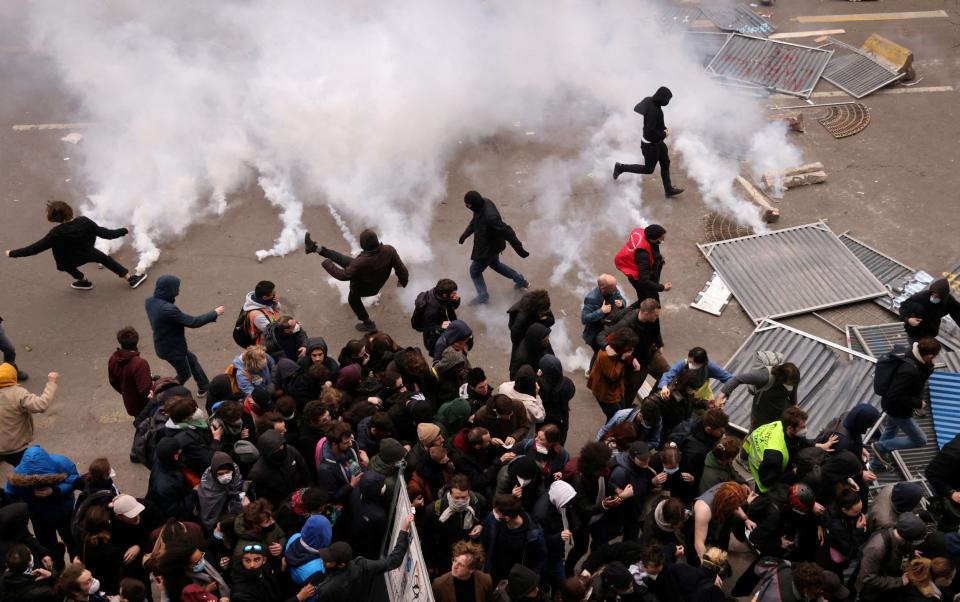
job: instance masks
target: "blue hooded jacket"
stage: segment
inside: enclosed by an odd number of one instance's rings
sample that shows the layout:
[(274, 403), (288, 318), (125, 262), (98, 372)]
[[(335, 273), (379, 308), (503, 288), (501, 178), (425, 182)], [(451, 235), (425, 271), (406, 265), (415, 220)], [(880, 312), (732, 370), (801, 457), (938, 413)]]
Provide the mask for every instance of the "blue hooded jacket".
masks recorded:
[(301, 532), (294, 535), (288, 540), (285, 550), (285, 557), (290, 568), (291, 577), (298, 586), (310, 581), (314, 575), (325, 573), (325, 566), (323, 561), (316, 552), (308, 550), (305, 544), (314, 550), (319, 550), (329, 546), (332, 539), (332, 525), (326, 517), (321, 515), (312, 515), (306, 522)]
[(435, 361), (439, 361), (444, 350), (455, 342), (466, 339), (472, 336), (472, 331), (468, 324), (461, 320), (453, 320), (445, 331), (441, 334), (434, 347), (432, 357)]
[[(32, 520), (55, 521), (72, 514), (74, 506), (73, 484), (78, 477), (76, 465), (69, 459), (62, 455), (49, 453), (37, 444), (26, 449), (22, 459), (10, 476), (6, 485), (6, 492), (13, 500), (27, 502)], [(53, 494), (47, 497), (37, 497), (34, 492), (35, 487), (49, 486), (53, 488)]]
[(180, 279), (171, 275), (163, 275), (156, 281), (154, 295), (145, 300), (145, 308), (153, 333), (155, 352), (160, 359), (173, 360), (185, 357), (187, 352), (187, 344), (184, 333), (184, 328), (198, 328), (216, 320), (218, 316), (214, 310), (198, 316), (191, 316), (181, 311), (174, 302), (180, 291)]

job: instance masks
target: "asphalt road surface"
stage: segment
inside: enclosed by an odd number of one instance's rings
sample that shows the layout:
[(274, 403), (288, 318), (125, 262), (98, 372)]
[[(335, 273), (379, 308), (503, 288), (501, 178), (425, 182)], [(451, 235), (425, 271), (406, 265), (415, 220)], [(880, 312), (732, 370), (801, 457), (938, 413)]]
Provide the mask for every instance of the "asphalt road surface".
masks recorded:
[[(49, 412), (37, 418), (37, 442), (74, 459), (82, 472), (93, 458), (107, 455), (114, 463), (120, 488), (140, 495), (146, 489), (147, 470), (126, 461), (132, 430), (118, 395), (107, 384), (106, 363), (115, 346), (114, 332), (131, 324), (141, 332), (143, 353), (157, 374), (172, 374), (172, 370), (154, 356), (143, 302), (160, 274), (177, 274), (183, 281), (178, 306), (197, 314), (225, 304), (228, 313), (216, 323), (189, 334), (189, 341), (210, 376), (221, 371), (238, 351), (229, 333), (243, 296), (262, 278), (277, 282), (286, 309), (302, 321), (308, 334), (325, 336), (334, 353), (355, 334), (353, 316), (321, 270), (318, 257), (299, 253), (258, 263), (252, 252), (269, 247), (279, 228), (277, 218), (257, 188), (234, 194), (233, 207), (223, 219), (194, 226), (177, 243), (167, 245), (144, 286), (133, 292), (106, 270), (86, 268), (96, 287), (87, 293), (70, 289), (67, 275), (55, 271), (50, 254), (16, 261), (0, 258), (0, 310), (6, 330), (17, 345), (21, 367), (33, 376), (26, 387), (39, 393), (47, 371), (59, 371), (61, 388)], [(880, 33), (915, 50), (919, 84), (866, 97), (873, 122), (854, 137), (836, 140), (813, 119), (819, 110), (806, 110), (806, 133), (790, 135), (808, 161), (822, 161), (830, 177), (825, 184), (788, 191), (782, 200), (779, 226), (788, 227), (824, 219), (837, 234), (846, 231), (898, 260), (936, 275), (960, 261), (957, 233), (958, 185), (957, 143), (960, 131), (960, 33), (960, 7), (954, 2), (891, 1), (880, 3), (816, 2), (803, 0), (769, 8), (779, 32), (843, 27), (842, 39), (857, 46), (871, 33)], [(46, 56), (29, 52), (14, 33), (0, 48), (0, 248), (18, 248), (40, 237), (49, 229), (43, 215), (44, 201), (55, 197), (77, 203), (87, 190), (67, 159), (80, 148), (59, 139), (73, 130), (13, 129), (15, 125), (83, 121), (75, 102), (62, 90)], [(438, 208), (431, 238), (437, 260), (427, 266), (411, 266), (419, 284), (445, 276), (456, 279), (466, 300), (474, 296), (467, 272), (469, 245), (458, 246), (456, 240), (470, 216), (461, 202), (463, 192), (474, 187), (497, 202), (505, 219), (520, 231), (533, 255), (523, 261), (508, 251), (503, 260), (523, 271), (534, 287), (545, 285), (553, 266), (538, 258), (538, 250), (557, 243), (549, 234), (525, 232), (531, 200), (521, 172), (549, 154), (574, 151), (500, 135), (463, 150), (449, 169), (447, 201)], [(664, 296), (662, 321), (667, 360), (676, 361), (693, 345), (706, 346), (712, 359), (724, 362), (754, 327), (734, 300), (718, 318), (688, 307), (713, 272), (695, 245), (705, 241), (703, 218), (707, 211), (694, 184), (685, 182), (683, 156), (674, 156), (675, 184), (688, 188), (682, 196), (662, 201), (659, 178), (621, 177), (620, 186), (644, 186), (646, 218), (669, 229), (664, 276), (675, 288)], [(464, 306), (460, 316), (474, 327), (477, 342), (470, 361), (486, 369), (494, 384), (505, 380), (509, 356), (505, 309), (519, 297), (506, 279), (487, 273), (493, 303), (479, 312)], [(580, 371), (568, 373), (577, 385), (568, 447), (574, 455), (603, 419)], [(419, 335), (409, 328), (410, 303), (402, 304), (392, 281), (372, 314), (378, 325), (403, 344), (419, 344)], [(950, 18), (914, 19), (807, 24), (794, 21), (795, 16), (945, 9)], [(580, 283), (551, 288), (554, 312), (579, 344)], [(343, 237), (324, 207), (307, 207), (305, 224), (321, 244), (344, 249)], [(623, 230), (593, 240), (589, 262), (596, 274), (613, 270), (612, 258), (632, 224), (624, 224)], [(841, 333), (813, 316), (803, 316), (787, 323), (842, 343)], [(128, 247), (116, 255), (127, 266), (136, 262)], [(769, 105), (800, 104), (795, 98), (766, 100)], [(814, 102), (845, 101), (848, 97), (813, 97)], [(837, 90), (821, 80), (817, 93)]]

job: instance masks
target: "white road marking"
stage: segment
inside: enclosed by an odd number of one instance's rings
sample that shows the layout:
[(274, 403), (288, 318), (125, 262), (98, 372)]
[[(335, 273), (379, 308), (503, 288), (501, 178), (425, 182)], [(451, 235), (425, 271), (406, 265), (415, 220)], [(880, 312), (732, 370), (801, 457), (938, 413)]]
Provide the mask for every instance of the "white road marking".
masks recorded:
[[(929, 86), (927, 87), (901, 87), (881, 90), (871, 95), (911, 94), (926, 93), (955, 92), (954, 86)], [(821, 92), (816, 92), (811, 95), (811, 98), (832, 98), (849, 96), (846, 92), (840, 91), (825, 91)], [(771, 99), (785, 99), (796, 98), (795, 96), (780, 94), (777, 94), (767, 97)]]
[(47, 130), (58, 130), (90, 127), (96, 125), (94, 122), (78, 122), (76, 123), (56, 123), (34, 124), (22, 124), (11, 126), (14, 131)]

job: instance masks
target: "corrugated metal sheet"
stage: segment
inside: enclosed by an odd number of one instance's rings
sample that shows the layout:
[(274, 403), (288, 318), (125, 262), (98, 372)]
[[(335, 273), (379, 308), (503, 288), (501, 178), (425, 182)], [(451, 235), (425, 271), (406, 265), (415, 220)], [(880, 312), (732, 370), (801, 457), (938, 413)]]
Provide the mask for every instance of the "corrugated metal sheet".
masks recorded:
[(947, 316), (942, 319), (939, 333), (937, 337), (939, 341), (953, 351), (960, 352), (960, 329), (950, 316)]
[(897, 322), (880, 325), (868, 326), (849, 326), (851, 334), (851, 341), (856, 340), (859, 347), (867, 354), (878, 359), (890, 352), (895, 345), (907, 346), (909, 342), (902, 322)]
[(755, 321), (799, 314), (885, 295), (887, 290), (864, 266), (826, 225), (821, 222), (718, 242), (699, 244), (699, 248), (730, 289), (749, 316)]
[(929, 382), (931, 410), (937, 441), (940, 449), (960, 433), (960, 373), (936, 370), (931, 376)]
[(889, 289), (911, 278), (915, 272), (914, 269), (901, 263), (878, 251), (844, 232), (839, 238), (867, 268), (875, 277)]
[[(811, 433), (818, 433), (832, 419), (859, 403), (869, 403), (879, 406), (879, 399), (873, 394), (872, 387), (874, 362), (848, 348), (832, 344), (808, 334), (770, 320), (764, 320), (725, 365), (727, 370), (735, 374), (750, 371), (757, 351), (780, 351), (787, 360), (797, 365), (802, 377), (798, 389), (798, 405), (808, 413), (808, 428)], [(725, 409), (732, 425), (742, 431), (748, 430), (752, 398), (746, 386), (741, 386), (729, 397)]]
[(703, 66), (708, 65), (731, 36), (732, 34), (727, 33), (705, 32), (687, 32), (683, 38), (689, 42), (688, 47), (691, 47)]
[(734, 34), (724, 45), (707, 67), (707, 71), (718, 76), (805, 98), (809, 97), (832, 55), (832, 51), (808, 47), (756, 37)]
[(668, 27), (675, 27), (684, 28), (691, 27), (695, 21), (701, 18), (702, 12), (698, 7), (690, 6), (665, 5), (658, 8), (659, 16), (657, 21), (661, 26)]
[(704, 16), (712, 22), (718, 28), (724, 31), (735, 32), (743, 34), (764, 37), (774, 32), (775, 28), (767, 21), (745, 6), (705, 6), (700, 8)]
[(848, 51), (843, 54), (834, 54), (823, 73), (823, 78), (852, 96), (859, 99), (899, 79), (904, 75), (888, 68), (876, 60), (863, 50), (830, 37), (831, 44)]

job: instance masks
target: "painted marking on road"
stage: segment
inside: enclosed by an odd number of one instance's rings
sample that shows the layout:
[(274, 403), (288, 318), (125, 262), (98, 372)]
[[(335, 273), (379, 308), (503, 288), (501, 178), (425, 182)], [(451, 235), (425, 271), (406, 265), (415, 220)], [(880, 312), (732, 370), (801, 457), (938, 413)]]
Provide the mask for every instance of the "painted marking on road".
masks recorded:
[[(929, 93), (955, 92), (954, 86), (927, 86), (929, 87), (895, 88), (877, 91), (871, 95), (910, 94)], [(823, 91), (821, 92), (816, 92), (811, 95), (812, 98), (828, 98), (845, 97), (849, 96), (846, 92), (840, 91)], [(772, 99), (794, 99), (797, 97), (789, 95), (777, 94), (768, 97)]]
[(801, 16), (793, 18), (794, 21), (801, 23), (825, 23), (848, 22), (871, 21), (897, 20), (912, 19), (935, 18), (946, 18), (950, 15), (944, 10), (936, 10), (934, 11), (921, 11), (878, 13), (847, 14), (833, 15)]
[(56, 123), (34, 124), (25, 124), (13, 125), (12, 128), (15, 131), (46, 130), (57, 130), (79, 128), (90, 127), (97, 124), (93, 122), (78, 122), (76, 123)]
[(775, 33), (767, 37), (775, 40), (782, 39), (789, 39), (807, 37), (825, 35), (837, 35), (846, 33), (845, 29), (829, 29), (825, 30), (802, 31), (794, 32), (789, 32)]

